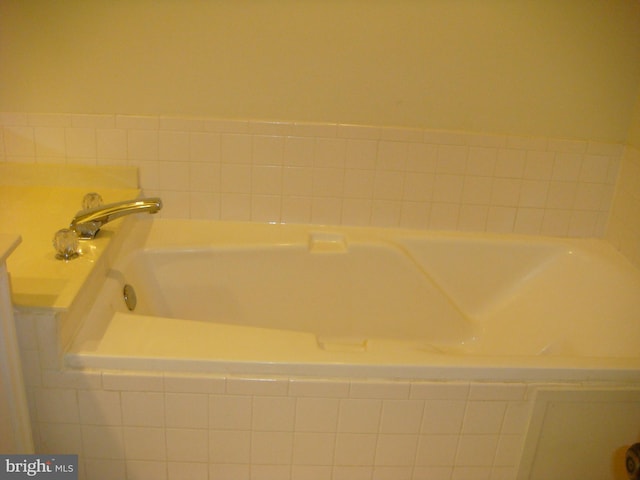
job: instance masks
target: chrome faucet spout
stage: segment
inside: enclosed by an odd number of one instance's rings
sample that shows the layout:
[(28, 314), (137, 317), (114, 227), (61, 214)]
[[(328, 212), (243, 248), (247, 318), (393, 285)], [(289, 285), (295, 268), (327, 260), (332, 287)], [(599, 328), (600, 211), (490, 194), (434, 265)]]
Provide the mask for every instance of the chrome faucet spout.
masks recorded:
[(101, 227), (105, 224), (120, 217), (143, 212), (153, 214), (158, 212), (162, 207), (162, 202), (160, 198), (154, 197), (145, 198), (130, 200), (107, 204), (77, 212), (70, 224), (70, 228), (76, 232), (80, 238), (90, 239), (95, 237)]

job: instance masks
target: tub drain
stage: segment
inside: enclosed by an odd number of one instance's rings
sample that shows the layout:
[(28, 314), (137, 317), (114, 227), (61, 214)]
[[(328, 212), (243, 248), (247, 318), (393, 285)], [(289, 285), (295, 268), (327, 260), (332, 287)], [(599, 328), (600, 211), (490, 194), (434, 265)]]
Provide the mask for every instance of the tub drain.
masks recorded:
[(137, 299), (135, 291), (133, 287), (129, 284), (125, 284), (123, 291), (123, 298), (126, 305), (129, 311), (133, 311), (136, 307), (137, 303)]

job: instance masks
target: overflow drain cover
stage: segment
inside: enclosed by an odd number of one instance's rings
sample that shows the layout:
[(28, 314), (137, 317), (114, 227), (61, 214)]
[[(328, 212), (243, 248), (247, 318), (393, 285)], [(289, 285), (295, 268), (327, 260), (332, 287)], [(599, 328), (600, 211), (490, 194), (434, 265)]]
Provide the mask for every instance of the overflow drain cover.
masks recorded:
[(135, 291), (133, 287), (129, 284), (125, 284), (123, 291), (123, 297), (126, 305), (129, 310), (132, 311), (136, 308), (137, 303), (137, 299)]

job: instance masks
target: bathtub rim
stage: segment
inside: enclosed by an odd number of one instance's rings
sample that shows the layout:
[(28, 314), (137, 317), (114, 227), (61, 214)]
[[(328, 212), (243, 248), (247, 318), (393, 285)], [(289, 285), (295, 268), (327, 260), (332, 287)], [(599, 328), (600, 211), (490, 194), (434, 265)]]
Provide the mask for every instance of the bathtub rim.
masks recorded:
[[(586, 381), (619, 382), (640, 381), (640, 357), (577, 357), (560, 355), (496, 357), (469, 354), (464, 356), (444, 355), (431, 357), (432, 363), (408, 363), (362, 364), (265, 361), (234, 361), (225, 360), (124, 355), (103, 355), (66, 347), (63, 353), (63, 367), (71, 369), (122, 370), (270, 376), (331, 377), (440, 380), (527, 381)], [(299, 242), (307, 242), (309, 232), (323, 232), (346, 231), (356, 236), (374, 234), (374, 239), (384, 241), (393, 237), (445, 239), (450, 238), (494, 241), (533, 242), (569, 250), (578, 249), (600, 256), (611, 258), (620, 266), (636, 268), (606, 240), (476, 232), (427, 231), (409, 229), (330, 225), (282, 224), (181, 219), (147, 218), (136, 218), (123, 241), (120, 255), (127, 255), (131, 249), (140, 248), (147, 250), (161, 249), (192, 248), (203, 245), (208, 248), (223, 244), (231, 238), (254, 245), (290, 245), (290, 234)], [(268, 232), (267, 237), (256, 240), (253, 234), (256, 230)], [(517, 365), (504, 365), (510, 359)], [(223, 230), (223, 236), (215, 236)], [(233, 227), (230, 234), (227, 227)]]
[(504, 365), (505, 358), (496, 357), (464, 356), (465, 364), (457, 364), (447, 357), (448, 362), (429, 364), (406, 364), (389, 362), (385, 364), (327, 363), (264, 361), (260, 362), (201, 359), (118, 356), (67, 352), (65, 356), (64, 368), (69, 370), (130, 371), (154, 373), (199, 374), (218, 376), (243, 376), (255, 378), (274, 377), (379, 379), (391, 380), (434, 381), (525, 382), (529, 383), (544, 382), (567, 382), (571, 383), (586, 382), (619, 383), (623, 384), (640, 382), (640, 360), (632, 361), (625, 359), (588, 357), (578, 359), (570, 357), (513, 357), (518, 364)]

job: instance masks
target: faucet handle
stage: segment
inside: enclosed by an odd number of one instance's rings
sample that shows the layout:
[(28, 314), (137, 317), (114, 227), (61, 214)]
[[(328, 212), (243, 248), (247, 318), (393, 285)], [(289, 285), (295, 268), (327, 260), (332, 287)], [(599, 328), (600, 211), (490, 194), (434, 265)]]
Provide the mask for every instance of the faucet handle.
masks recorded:
[(53, 245), (56, 252), (56, 258), (67, 261), (79, 255), (79, 242), (77, 233), (70, 229), (64, 228), (57, 231), (53, 239)]
[(91, 192), (86, 194), (83, 198), (82, 205), (82, 209), (85, 210), (92, 208), (98, 207), (103, 205), (103, 199), (100, 194), (95, 192)]

